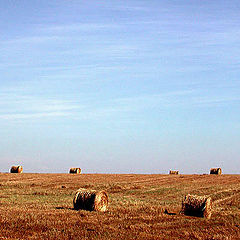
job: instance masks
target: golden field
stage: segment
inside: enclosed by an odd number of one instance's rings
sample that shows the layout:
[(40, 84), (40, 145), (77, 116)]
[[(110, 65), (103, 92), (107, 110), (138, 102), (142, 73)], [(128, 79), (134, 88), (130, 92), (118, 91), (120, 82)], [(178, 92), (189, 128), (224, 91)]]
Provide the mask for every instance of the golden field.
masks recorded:
[[(0, 239), (130, 239), (240, 239), (240, 175), (161, 175), (115, 174), (36, 174), (24, 173), (20, 174), (0, 173)], [(109, 197), (109, 207), (107, 212), (92, 212), (81, 210), (73, 210), (73, 197), (78, 188), (101, 190), (107, 190)], [(182, 200), (187, 193), (203, 196), (206, 195), (211, 197), (213, 201), (213, 209), (211, 219), (186, 216), (180, 213)]]

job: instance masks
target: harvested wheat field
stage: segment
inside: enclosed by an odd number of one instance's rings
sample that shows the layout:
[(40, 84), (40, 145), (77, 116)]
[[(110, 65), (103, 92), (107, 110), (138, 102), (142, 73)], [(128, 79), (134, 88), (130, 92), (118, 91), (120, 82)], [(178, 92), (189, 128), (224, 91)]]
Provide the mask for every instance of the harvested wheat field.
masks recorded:
[[(174, 176), (164, 175), (123, 175), (89, 174), (78, 175), (64, 174), (6, 174), (0, 173), (0, 239), (130, 239), (240, 239), (240, 175), (178, 175)], [(106, 212), (79, 210), (73, 210), (73, 200), (76, 192), (80, 187), (89, 190), (94, 189), (98, 191), (105, 190), (108, 195), (109, 204)], [(188, 216), (180, 213), (183, 199), (188, 194), (211, 197), (212, 203), (211, 218)]]

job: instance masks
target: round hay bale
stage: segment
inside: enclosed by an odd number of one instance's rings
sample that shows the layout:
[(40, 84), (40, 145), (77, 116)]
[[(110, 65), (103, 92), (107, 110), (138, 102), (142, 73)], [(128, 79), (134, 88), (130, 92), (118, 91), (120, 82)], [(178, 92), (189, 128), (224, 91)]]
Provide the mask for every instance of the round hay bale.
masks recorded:
[(201, 196), (192, 195), (188, 194), (189, 195), (186, 195), (182, 203), (182, 211), (185, 215), (201, 217), (204, 217), (209, 219), (211, 217), (212, 203), (211, 197)]
[(82, 188), (80, 189), (78, 189), (74, 197), (73, 201), (73, 205), (75, 210), (79, 210), (79, 209), (91, 211), (99, 211), (104, 212), (107, 210), (108, 204), (108, 194), (104, 191), (89, 190)]
[(180, 174), (179, 173), (179, 171), (177, 170), (171, 170), (170, 169), (169, 174), (176, 175)]
[(211, 168), (210, 170), (210, 174), (212, 174), (221, 175), (222, 173), (222, 172), (221, 168)]
[(23, 171), (23, 167), (21, 166), (12, 166), (10, 170), (10, 173), (22, 173)]
[(70, 168), (69, 173), (76, 174), (80, 174), (81, 172), (81, 168)]

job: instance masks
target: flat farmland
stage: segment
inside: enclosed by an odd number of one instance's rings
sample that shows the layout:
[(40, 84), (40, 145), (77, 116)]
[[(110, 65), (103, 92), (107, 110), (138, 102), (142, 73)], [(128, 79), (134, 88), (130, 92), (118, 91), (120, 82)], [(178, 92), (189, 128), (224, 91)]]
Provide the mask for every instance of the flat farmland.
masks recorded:
[[(240, 239), (240, 175), (155, 175), (119, 174), (37, 174), (28, 173), (18, 174), (0, 173), (0, 239)], [(92, 212), (81, 210), (73, 210), (73, 197), (78, 188), (101, 190), (107, 190), (109, 197), (109, 207), (107, 212)], [(211, 219), (186, 216), (180, 214), (182, 200), (187, 193), (198, 195), (206, 195), (211, 197), (213, 201), (213, 211)]]

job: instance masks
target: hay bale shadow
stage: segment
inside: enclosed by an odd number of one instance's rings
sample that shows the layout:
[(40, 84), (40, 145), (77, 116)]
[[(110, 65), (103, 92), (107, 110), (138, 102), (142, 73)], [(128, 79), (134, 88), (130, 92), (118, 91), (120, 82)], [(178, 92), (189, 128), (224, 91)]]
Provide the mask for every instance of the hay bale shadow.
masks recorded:
[(55, 209), (61, 210), (59, 209), (64, 210), (75, 210), (73, 209), (75, 208), (71, 207), (57, 206)]
[(167, 209), (165, 209), (164, 214), (171, 215), (177, 215), (177, 213), (173, 212), (169, 212), (169, 210)]

